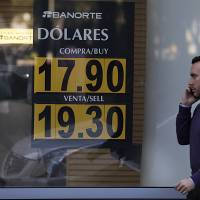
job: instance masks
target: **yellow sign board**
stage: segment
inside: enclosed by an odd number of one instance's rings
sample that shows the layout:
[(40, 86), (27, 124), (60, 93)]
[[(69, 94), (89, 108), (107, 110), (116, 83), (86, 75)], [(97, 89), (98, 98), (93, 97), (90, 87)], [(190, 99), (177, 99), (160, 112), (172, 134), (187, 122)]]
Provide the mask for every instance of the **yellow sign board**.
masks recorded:
[(15, 29), (9, 28), (11, 29), (0, 29), (0, 44), (33, 44), (33, 29)]
[(34, 139), (114, 139), (123, 140), (125, 139), (126, 119), (125, 115), (126, 111), (126, 105), (99, 105), (61, 104), (34, 104)]
[(34, 112), (34, 139), (105, 139), (112, 139), (125, 140), (126, 120), (126, 105), (122, 103), (112, 103), (112, 101), (105, 103), (106, 99), (103, 98), (113, 99), (112, 95), (121, 94), (125, 94), (126, 82), (126, 58), (59, 58), (35, 57), (34, 74), (34, 93), (35, 97)]
[(86, 93), (90, 92), (107, 93), (125, 93), (126, 83), (126, 59), (118, 58), (117, 59), (111, 58), (56, 58), (48, 59), (44, 57), (37, 57), (35, 60), (34, 75), (35, 73), (34, 89), (34, 93), (41, 92), (81, 92)]

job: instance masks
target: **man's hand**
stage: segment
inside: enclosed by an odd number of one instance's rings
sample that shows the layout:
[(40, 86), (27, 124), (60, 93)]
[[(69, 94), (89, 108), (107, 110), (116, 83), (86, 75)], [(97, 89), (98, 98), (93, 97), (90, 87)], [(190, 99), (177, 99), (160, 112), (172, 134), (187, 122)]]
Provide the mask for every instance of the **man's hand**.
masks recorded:
[(182, 95), (181, 103), (184, 105), (190, 106), (198, 100), (193, 94), (192, 90), (188, 87), (188, 88), (185, 89), (185, 92), (183, 96)]
[(176, 186), (176, 190), (182, 193), (183, 194), (187, 193), (194, 189), (195, 187), (195, 185), (192, 179), (191, 178), (187, 178), (185, 179), (184, 179), (178, 182)]

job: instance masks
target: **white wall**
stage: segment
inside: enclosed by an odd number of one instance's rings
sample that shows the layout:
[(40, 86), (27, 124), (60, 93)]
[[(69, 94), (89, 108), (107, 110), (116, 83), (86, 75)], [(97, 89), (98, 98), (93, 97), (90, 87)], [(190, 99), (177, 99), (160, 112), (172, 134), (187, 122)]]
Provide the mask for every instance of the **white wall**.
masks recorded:
[(200, 55), (200, 0), (147, 0), (147, 48), (145, 103), (145, 128), (142, 161), (142, 186), (174, 186), (178, 180), (190, 175), (189, 156), (188, 146), (180, 146), (177, 142), (175, 128), (175, 120), (180, 99), (188, 80), (191, 60), (196, 55)]

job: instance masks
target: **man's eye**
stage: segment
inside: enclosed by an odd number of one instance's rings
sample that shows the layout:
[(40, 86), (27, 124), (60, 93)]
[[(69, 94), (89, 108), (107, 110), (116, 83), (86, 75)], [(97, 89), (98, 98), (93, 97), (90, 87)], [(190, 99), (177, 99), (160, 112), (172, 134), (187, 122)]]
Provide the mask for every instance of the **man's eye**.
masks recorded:
[(198, 75), (191, 75), (191, 76), (194, 80), (197, 76)]

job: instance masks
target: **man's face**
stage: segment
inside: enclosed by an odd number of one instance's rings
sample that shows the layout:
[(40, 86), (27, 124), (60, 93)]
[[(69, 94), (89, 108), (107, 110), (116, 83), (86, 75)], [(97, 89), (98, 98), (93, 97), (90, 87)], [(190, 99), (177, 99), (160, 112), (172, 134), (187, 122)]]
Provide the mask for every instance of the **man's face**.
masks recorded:
[(191, 68), (190, 77), (191, 77), (189, 81), (189, 87), (195, 98), (200, 98), (200, 61), (198, 62), (197, 62), (193, 64), (192, 64)]

